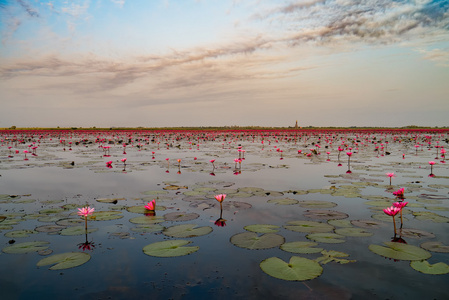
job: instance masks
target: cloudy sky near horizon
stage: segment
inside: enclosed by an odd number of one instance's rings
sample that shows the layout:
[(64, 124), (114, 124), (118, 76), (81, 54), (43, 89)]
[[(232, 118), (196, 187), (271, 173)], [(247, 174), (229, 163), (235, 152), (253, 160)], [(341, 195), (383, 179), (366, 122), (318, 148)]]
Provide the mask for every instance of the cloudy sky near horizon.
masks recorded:
[(78, 127), (141, 126), (149, 127), (250, 125), (259, 126), (292, 126), (297, 119), (301, 126), (449, 126), (449, 0), (388, 1), (384, 0), (290, 0), (66, 0), (0, 0), (0, 127), (35, 127), (74, 126)]

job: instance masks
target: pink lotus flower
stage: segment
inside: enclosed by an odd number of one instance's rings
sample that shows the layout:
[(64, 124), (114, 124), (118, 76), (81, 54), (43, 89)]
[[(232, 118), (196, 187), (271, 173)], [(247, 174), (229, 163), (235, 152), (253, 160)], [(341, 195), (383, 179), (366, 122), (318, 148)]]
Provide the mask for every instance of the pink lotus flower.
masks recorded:
[(393, 191), (393, 195), (400, 199), (404, 199), (404, 188), (400, 188), (400, 189), (394, 192)]
[(226, 196), (226, 194), (220, 194), (215, 196), (214, 196), (217, 201), (221, 203), (223, 202)]
[(145, 208), (146, 209), (152, 211), (154, 211), (156, 206), (156, 202), (154, 198), (151, 202), (147, 203), (148, 204), (144, 206)]
[(385, 174), (389, 177), (390, 181), (390, 186), (392, 183), (392, 177), (395, 177), (395, 174), (393, 173), (387, 173)]
[(122, 158), (121, 160), (124, 164), (126, 162), (127, 158)]
[(393, 203), (393, 206), (400, 209), (404, 208), (408, 203), (408, 202), (399, 201), (401, 202), (397, 202)]
[(222, 218), (220, 218), (216, 220), (214, 224), (217, 226), (222, 227), (226, 226), (226, 221), (228, 221)]
[(95, 209), (94, 208), (90, 208), (88, 205), (87, 207), (79, 208), (77, 209), (79, 210), (77, 214), (80, 216), (82, 216), (87, 217), (87, 216), (92, 214), (93, 213)]
[(350, 156), (354, 153), (350, 152), (345, 153), (350, 157)]
[(435, 162), (433, 161), (429, 161), (429, 165), (431, 165), (431, 166), (435, 164)]
[(384, 209), (383, 210), (385, 214), (386, 212), (386, 214), (394, 217), (396, 215), (400, 212), (400, 208), (394, 207), (396, 206), (391, 206), (391, 207)]

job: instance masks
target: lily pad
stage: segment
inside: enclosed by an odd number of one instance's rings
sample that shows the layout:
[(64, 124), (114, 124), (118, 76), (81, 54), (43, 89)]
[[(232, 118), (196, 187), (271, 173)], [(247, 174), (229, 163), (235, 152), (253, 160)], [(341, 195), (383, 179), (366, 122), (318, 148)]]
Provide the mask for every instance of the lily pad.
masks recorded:
[(288, 252), (302, 254), (306, 254), (319, 253), (324, 250), (322, 249), (324, 248), (315, 248), (313, 247), (319, 244), (315, 242), (304, 242), (299, 241), (295, 242), (291, 242), (285, 243), (280, 246), (280, 250), (281, 249)]
[(318, 233), (329, 232), (335, 229), (334, 228), (333, 226), (326, 223), (319, 222), (313, 221), (306, 221), (299, 220), (295, 221), (290, 221), (286, 223), (288, 224), (283, 227), (289, 230), (297, 232), (310, 233)]
[(313, 233), (306, 235), (307, 238), (317, 242), (326, 243), (341, 243), (345, 242), (344, 237), (344, 236), (339, 234), (333, 233)]
[(449, 266), (445, 263), (441, 262), (433, 264), (431, 264), (427, 261), (412, 261), (411, 263), (410, 261), (410, 266), (414, 269), (422, 273), (427, 274), (436, 275), (440, 275), (449, 273)]
[(355, 260), (349, 260), (340, 258), (343, 257), (347, 257), (350, 255), (346, 253), (333, 250), (327, 251), (328, 250), (324, 250), (320, 253), (324, 256), (315, 259), (318, 263), (325, 264), (326, 264), (333, 261), (340, 264), (344, 264), (352, 262), (355, 262)]
[(169, 240), (167, 241), (158, 242), (147, 245), (143, 249), (143, 251), (146, 255), (158, 257), (174, 257), (187, 255), (195, 252), (199, 250), (198, 246), (183, 247), (186, 245), (190, 244), (192, 241), (184, 240)]
[(126, 198), (100, 198), (95, 200), (98, 202), (103, 203), (111, 203), (115, 204), (119, 202), (118, 201), (126, 200)]
[(335, 230), (335, 233), (346, 236), (357, 237), (364, 237), (371, 236), (374, 234), (371, 232), (365, 231), (364, 229), (360, 228), (340, 228)]
[(340, 219), (338, 220), (328, 220), (328, 224), (329, 224), (336, 227), (341, 227), (346, 228), (353, 227), (353, 226), (350, 220)]
[(337, 206), (337, 204), (333, 202), (323, 201), (311, 200), (307, 200), (309, 201), (301, 201), (299, 202), (299, 206), (306, 208), (332, 208), (336, 206)]
[(90, 260), (90, 256), (88, 253), (80, 252), (70, 252), (66, 253), (57, 254), (41, 259), (37, 264), (38, 267), (50, 265), (54, 265), (48, 269), (52, 270), (60, 270), (72, 268), (79, 266), (85, 263)]
[(273, 277), (284, 280), (291, 281), (301, 281), (310, 280), (316, 278), (322, 274), (323, 270), (320, 264), (312, 260), (306, 258), (294, 256), (290, 258), (289, 263), (285, 262), (279, 258), (273, 257), (266, 259), (260, 263), (261, 269), (267, 274)]
[(415, 229), (401, 229), (401, 234), (403, 237), (412, 238), (417, 238), (415, 239), (424, 238), (434, 238), (435, 236), (434, 234), (423, 230)]
[(245, 230), (258, 233), (273, 233), (278, 232), (280, 227), (276, 225), (264, 224), (255, 224), (251, 225), (248, 225), (244, 227)]
[(168, 213), (164, 215), (164, 219), (167, 221), (188, 221), (196, 219), (199, 217), (199, 214), (195, 213), (179, 212), (171, 212), (173, 213)]
[(138, 225), (137, 227), (133, 228), (130, 229), (135, 232), (146, 233), (158, 232), (163, 230), (164, 228), (162, 225), (158, 224), (155, 224), (151, 225)]
[(304, 216), (311, 218), (318, 219), (330, 220), (330, 219), (334, 220), (339, 219), (343, 219), (348, 218), (348, 214), (341, 212), (330, 210), (307, 210), (304, 214)]
[(354, 220), (350, 222), (356, 226), (363, 228), (380, 228), (386, 225), (382, 222), (373, 220)]
[(449, 222), (449, 218), (444, 216), (439, 215), (432, 212), (426, 212), (421, 211), (419, 212), (413, 212), (413, 215), (417, 218), (415, 219), (423, 220), (427, 220), (432, 221), (436, 223), (445, 223)]
[(423, 248), (430, 251), (435, 252), (445, 253), (449, 253), (449, 246), (441, 244), (443, 243), (441, 242), (426, 242), (419, 245)]
[[(63, 236), (68, 236), (81, 235), (86, 233), (85, 227), (83, 226), (73, 226), (61, 230), (59, 234)], [(88, 228), (87, 230), (87, 234), (88, 233), (94, 232), (98, 230), (98, 228)]]
[(165, 221), (165, 219), (163, 217), (159, 216), (141, 216), (139, 217), (132, 218), (128, 221), (131, 223), (136, 224), (155, 224), (160, 223)]
[(84, 219), (78, 218), (66, 218), (68, 219), (63, 219), (56, 222), (57, 225), (66, 226), (78, 226), (84, 223), (85, 222)]
[(236, 234), (231, 237), (230, 242), (236, 246), (241, 248), (252, 249), (267, 249), (277, 247), (284, 243), (285, 240), (283, 236), (273, 233), (267, 233), (260, 236), (256, 233), (252, 232), (245, 232), (243, 233)]
[(282, 199), (272, 199), (267, 201), (267, 203), (273, 203), (277, 205), (291, 205), (296, 204), (300, 201), (293, 199), (288, 198), (284, 198)]
[(39, 251), (48, 248), (50, 243), (46, 241), (36, 241), (34, 242), (29, 242), (17, 243), (11, 246), (7, 246), (1, 250), (5, 253), (12, 254), (20, 254)]
[(148, 190), (150, 191), (146, 191), (142, 192), (142, 194), (147, 195), (156, 196), (168, 194), (168, 192), (167, 191), (153, 190)]
[(119, 219), (123, 218), (123, 215), (118, 211), (95, 211), (89, 216), (88, 217), (89, 220), (101, 221), (105, 221)]
[(35, 228), (36, 231), (41, 232), (54, 233), (66, 228), (66, 226), (56, 225), (43, 225)]
[(427, 251), (421, 248), (412, 245), (400, 243), (392, 242), (383, 242), (388, 247), (372, 244), (369, 246), (369, 250), (379, 255), (389, 258), (400, 260), (425, 260), (431, 257), (431, 254)]
[(14, 231), (6, 232), (5, 237), (14, 238), (28, 237), (32, 234), (35, 234), (39, 232), (32, 230), (18, 230)]
[(166, 228), (163, 232), (165, 235), (177, 238), (184, 238), (195, 237), (204, 235), (208, 234), (213, 231), (212, 227), (208, 226), (198, 227), (194, 224), (183, 224), (181, 225), (177, 225)]

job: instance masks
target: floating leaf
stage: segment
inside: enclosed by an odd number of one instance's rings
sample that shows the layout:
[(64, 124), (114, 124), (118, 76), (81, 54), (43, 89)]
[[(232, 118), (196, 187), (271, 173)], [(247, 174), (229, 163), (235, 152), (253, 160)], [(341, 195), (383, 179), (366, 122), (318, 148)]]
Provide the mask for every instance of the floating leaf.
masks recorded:
[(340, 219), (338, 220), (328, 220), (328, 222), (327, 223), (333, 226), (337, 227), (341, 227), (346, 228), (353, 227), (352, 224), (350, 220)]
[(293, 281), (302, 281), (314, 279), (322, 274), (323, 269), (320, 264), (312, 260), (306, 258), (294, 256), (290, 258), (289, 264), (280, 259), (276, 257), (272, 257), (264, 260), (260, 264), (261, 269), (267, 274), (273, 277), (284, 280)]
[(230, 238), (231, 243), (238, 247), (249, 249), (266, 249), (270, 248), (277, 247), (284, 243), (285, 240), (283, 236), (273, 233), (267, 233), (260, 236), (256, 233), (252, 232), (245, 232), (243, 233), (235, 234)]
[(299, 206), (306, 208), (331, 208), (337, 206), (337, 204), (333, 202), (323, 201), (310, 200), (306, 201), (301, 201), (299, 202)]
[(66, 226), (56, 225), (44, 225), (42, 226), (36, 227), (35, 230), (39, 232), (45, 232), (50, 233), (57, 232), (61, 230), (66, 228)]
[(443, 243), (441, 242), (426, 242), (419, 245), (423, 248), (430, 251), (434, 252), (449, 253), (449, 246), (441, 244)]
[[(81, 235), (86, 233), (85, 227), (83, 226), (73, 226), (61, 230), (59, 234), (63, 236), (68, 236)], [(88, 233), (94, 232), (98, 230), (98, 228), (88, 228), (87, 230), (87, 234)]]
[(204, 235), (208, 234), (213, 231), (212, 227), (208, 226), (198, 227), (194, 224), (183, 224), (181, 225), (177, 225), (166, 228), (163, 232), (165, 235), (178, 238), (182, 238), (195, 237)]
[(182, 256), (190, 254), (196, 252), (199, 248), (198, 246), (184, 247), (186, 245), (190, 244), (192, 241), (182, 240), (170, 240), (166, 241), (158, 242), (147, 245), (143, 249), (143, 251), (146, 255), (160, 257), (171, 257)]
[(84, 219), (78, 218), (68, 218), (66, 219), (62, 219), (56, 222), (57, 225), (64, 226), (78, 226), (85, 222)]
[(345, 242), (344, 237), (345, 236), (341, 235), (334, 233), (313, 233), (306, 235), (307, 238), (317, 242), (328, 243), (341, 243)]
[(434, 234), (423, 230), (415, 229), (401, 229), (401, 234), (403, 237), (412, 238), (418, 238), (416, 239), (423, 238), (434, 238), (435, 236)]
[(21, 254), (25, 253), (34, 252), (48, 248), (50, 243), (45, 241), (37, 241), (33, 242), (29, 242), (17, 243), (11, 246), (6, 247), (1, 250), (5, 253), (12, 254)]
[(61, 208), (50, 208), (48, 209), (43, 209), (38, 212), (41, 214), (54, 214), (59, 213), (65, 210)]
[(157, 190), (158, 191), (151, 190), (150, 191), (146, 191), (142, 192), (142, 194), (147, 195), (156, 196), (168, 194), (168, 192), (167, 191), (163, 191)]
[(436, 223), (444, 223), (449, 222), (449, 218), (444, 216), (439, 215), (432, 212), (424, 212), (420, 211), (422, 212), (413, 212), (413, 215), (417, 218), (415, 219), (423, 220), (427, 220), (432, 221)]
[(282, 199), (272, 199), (267, 201), (267, 203), (273, 203), (277, 205), (291, 205), (296, 204), (300, 201), (293, 199), (288, 198), (284, 198)]
[(118, 201), (126, 200), (126, 198), (100, 198), (95, 200), (98, 202), (103, 203), (111, 203), (115, 204), (119, 202)]
[(154, 224), (164, 222), (165, 220), (163, 217), (159, 216), (142, 216), (138, 217), (132, 218), (128, 221), (131, 223), (136, 224)]
[(248, 225), (244, 227), (245, 230), (258, 233), (273, 233), (278, 232), (280, 227), (276, 225), (262, 224), (255, 224), (251, 225)]
[(353, 260), (342, 259), (339, 257), (346, 257), (350, 255), (346, 253), (333, 250), (327, 251), (328, 250), (324, 250), (320, 253), (324, 256), (315, 259), (315, 261), (322, 264), (326, 264), (333, 261), (340, 264), (344, 264), (352, 262), (356, 262)]
[(132, 231), (136, 232), (145, 233), (158, 232), (163, 230), (165, 228), (161, 225), (157, 224), (152, 224), (154, 225), (139, 225), (135, 228), (131, 228)]
[(164, 215), (164, 219), (167, 221), (188, 221), (196, 219), (199, 217), (199, 214), (195, 213), (179, 212), (171, 212), (173, 213), (168, 213)]
[(411, 263), (410, 261), (410, 266), (414, 269), (422, 273), (427, 274), (436, 275), (440, 275), (449, 273), (449, 266), (445, 263), (441, 262), (433, 264), (431, 264), (427, 261), (412, 261)]
[(331, 232), (329, 231), (335, 230), (333, 226), (326, 223), (319, 222), (313, 221), (305, 221), (299, 220), (295, 221), (290, 221), (286, 223), (288, 224), (283, 227), (289, 230), (297, 232), (310, 233)]
[(389, 258), (401, 260), (424, 260), (430, 258), (431, 254), (427, 251), (421, 248), (411, 245), (401, 243), (391, 242), (383, 242), (387, 247), (372, 244), (369, 246), (369, 250), (379, 255)]
[(311, 218), (319, 219), (323, 219), (327, 220), (331, 219), (335, 220), (336, 219), (343, 219), (348, 218), (348, 214), (341, 212), (329, 210), (307, 210), (304, 214), (304, 216)]
[(92, 215), (88, 216), (89, 221), (90, 220), (101, 221), (105, 221), (119, 219), (123, 218), (123, 215), (118, 211), (94, 211)]
[(346, 236), (357, 237), (363, 237), (372, 236), (373, 234), (372, 232), (368, 232), (361, 228), (340, 228), (335, 230), (335, 233)]
[(175, 190), (184, 189), (188, 189), (188, 187), (186, 186), (170, 185), (165, 186), (163, 189), (166, 190)]
[[(133, 213), (137, 213), (144, 214), (150, 212), (143, 206), (145, 205), (140, 205), (138, 206), (134, 206), (128, 207), (125, 209), (129, 212)], [(158, 211), (165, 211), (167, 207), (156, 205), (155, 210)]]
[(59, 270), (73, 268), (81, 265), (85, 263), (90, 260), (90, 256), (88, 253), (80, 252), (71, 252), (67, 253), (56, 254), (42, 259), (37, 263), (38, 267), (50, 265), (54, 265), (48, 269), (52, 270)]
[(314, 248), (313, 246), (319, 245), (317, 244), (319, 243), (311, 242), (303, 242), (299, 241), (297, 242), (293, 242), (285, 243), (280, 246), (280, 250), (281, 249), (288, 252), (302, 254), (307, 254), (318, 253), (324, 250), (322, 249), (324, 248)]
[(351, 221), (351, 223), (356, 226), (364, 228), (379, 228), (384, 226), (386, 225), (382, 222), (371, 220), (355, 220)]
[(38, 233), (37, 231), (31, 230), (15, 230), (17, 231), (12, 231), (5, 234), (5, 237), (14, 238), (29, 237), (31, 233), (32, 234)]

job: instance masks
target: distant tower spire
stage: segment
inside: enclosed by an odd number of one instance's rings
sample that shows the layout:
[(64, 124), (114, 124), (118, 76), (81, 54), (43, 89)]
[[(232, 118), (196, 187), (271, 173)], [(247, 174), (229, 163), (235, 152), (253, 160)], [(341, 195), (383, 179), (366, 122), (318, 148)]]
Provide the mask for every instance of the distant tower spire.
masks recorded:
[(296, 119), (295, 128), (296, 129), (298, 129), (298, 121)]

